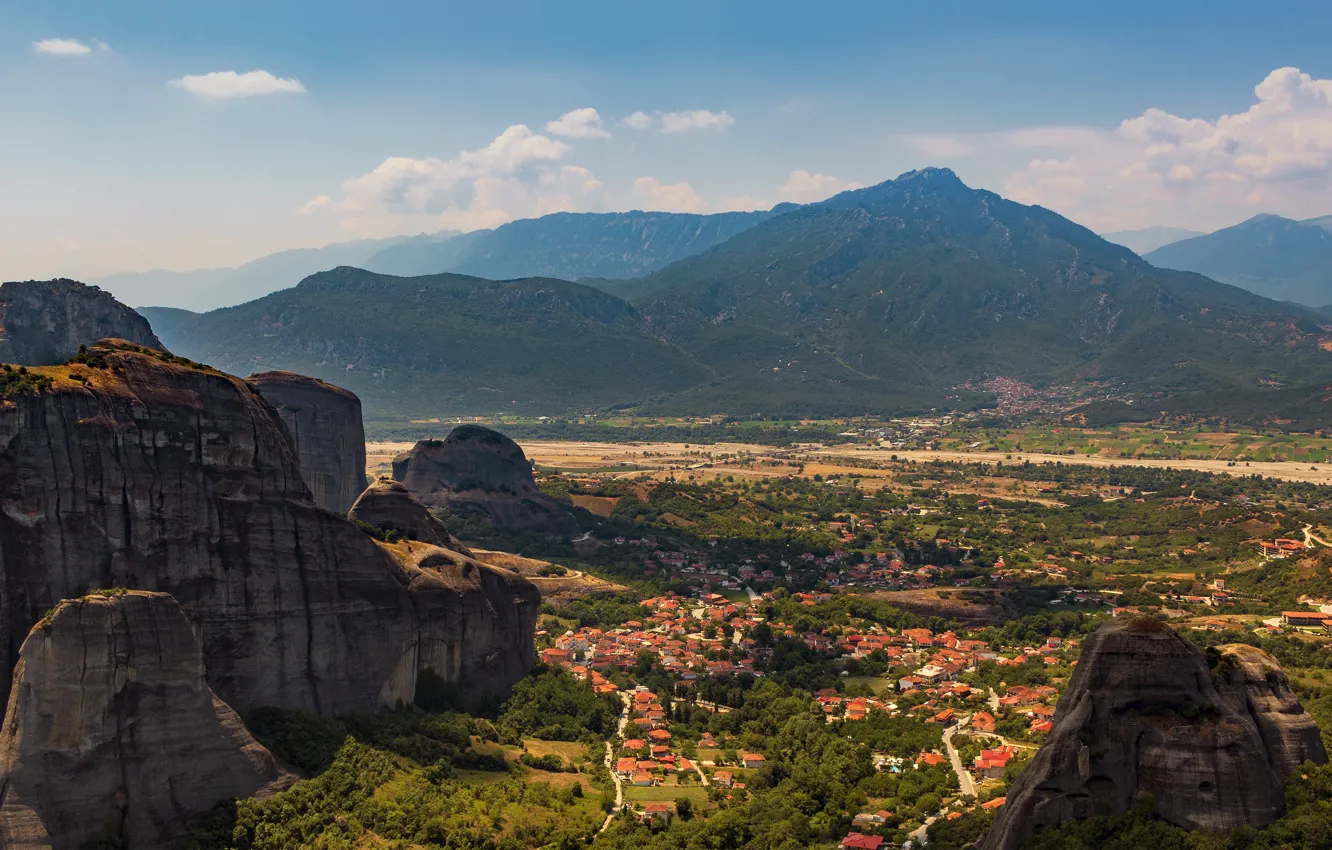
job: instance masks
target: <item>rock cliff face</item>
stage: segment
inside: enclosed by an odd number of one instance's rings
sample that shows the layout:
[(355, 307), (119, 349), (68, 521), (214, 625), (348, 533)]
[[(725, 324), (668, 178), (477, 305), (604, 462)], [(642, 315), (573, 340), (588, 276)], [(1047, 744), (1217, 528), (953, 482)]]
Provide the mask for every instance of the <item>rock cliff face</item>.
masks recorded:
[(530, 464), (519, 446), (506, 436), (481, 426), (465, 425), (455, 428), (444, 441), (421, 441), (412, 449), (397, 456), (393, 462), (393, 478), (405, 485), (425, 506), (446, 509), (454, 514), (484, 518), (499, 528), (564, 535), (576, 533), (577, 524), (572, 515), (557, 502), (540, 491), (536, 485)]
[(144, 318), (97, 287), (69, 280), (10, 282), (0, 285), (0, 362), (28, 365), (50, 365), (61, 363), (77, 354), (81, 344), (90, 345), (104, 338), (118, 338), (159, 350), (163, 347)]
[(1277, 819), (1284, 810), (1283, 781), (1301, 757), (1325, 761), (1316, 728), (1278, 676), (1268, 686), (1266, 673), (1280, 668), (1262, 651), (1247, 651), (1228, 665), (1223, 659), (1215, 678), (1202, 653), (1168, 627), (1148, 618), (1118, 617), (1089, 636), (1069, 686), (1059, 702), (1051, 735), (1007, 794), (1007, 801), (982, 845), (983, 850), (1016, 850), (1031, 833), (1068, 820), (1125, 813), (1140, 793), (1151, 794), (1160, 817), (1181, 827), (1222, 832), (1241, 826), (1262, 827)]
[(311, 490), (316, 503), (333, 512), (347, 513), (365, 487), (366, 451), (360, 399), (353, 393), (318, 379), (284, 371), (273, 371), (252, 375), (246, 379), (278, 412), (292, 440), (304, 480)]
[[(217, 694), (241, 711), (265, 704), (324, 713), (365, 710), (412, 699), (416, 669), (409, 661), (426, 654), (422, 647), (448, 644), (460, 675), (496, 670), (511, 678), (531, 665), (536, 591), (523, 581), (506, 600), (454, 598), (439, 590), (416, 593), (402, 563), (347, 521), (313, 503), (277, 413), (245, 381), (170, 357), (111, 344), (95, 349), (102, 368), (60, 366), (37, 370), (55, 382), (43, 392), (0, 400), (0, 660), (12, 667), (28, 629), (62, 599), (76, 597), (95, 587), (125, 587), (170, 593), (186, 607), (201, 634), (210, 683)], [(463, 690), (506, 688), (514, 678), (463, 683)]]
[(213, 694), (204, 678), (203, 656), (193, 628), (175, 600), (165, 594), (131, 592), (113, 597), (95, 596), (60, 603), (52, 615), (34, 628), (23, 644), (0, 740), (0, 846), (9, 850), (76, 850), (101, 837), (117, 838), (137, 850), (168, 847), (186, 834), (197, 814), (224, 800), (272, 792), (294, 781), (249, 734), (235, 712)]
[(395, 532), (403, 538), (428, 543), (471, 556), (471, 552), (452, 536), (441, 521), (432, 515), (411, 493), (405, 486), (387, 476), (381, 476), (361, 494), (348, 514), (349, 519), (365, 523), (378, 529)]

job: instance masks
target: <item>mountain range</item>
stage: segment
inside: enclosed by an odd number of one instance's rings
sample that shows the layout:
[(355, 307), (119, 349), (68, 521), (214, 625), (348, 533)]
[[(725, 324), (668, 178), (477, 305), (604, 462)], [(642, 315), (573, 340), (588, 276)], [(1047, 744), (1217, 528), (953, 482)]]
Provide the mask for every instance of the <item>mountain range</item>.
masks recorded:
[(1312, 307), (1321, 307), (1332, 304), (1332, 216), (1299, 221), (1264, 213), (1228, 228), (1165, 245), (1143, 255), (1149, 263), (1165, 268), (1193, 271), (1274, 299), (1294, 302)]
[(402, 278), (354, 268), (335, 269), (249, 303), (200, 315), (176, 310), (144, 310), (162, 341), (175, 352), (237, 373), (290, 368), (348, 387), (363, 396), (369, 420), (507, 411), (541, 413), (624, 406), (657, 413), (752, 413), (805, 415), (902, 412), (968, 406), (984, 399), (965, 388), (990, 377), (1133, 393), (1155, 409), (1260, 419), (1326, 416), (1323, 388), (1332, 382), (1332, 358), (1317, 314), (1193, 274), (1161, 269), (1047, 209), (1019, 204), (965, 185), (948, 169), (926, 169), (819, 203), (778, 211), (707, 250), (631, 281), (589, 281), (597, 287), (544, 277), (501, 282), (453, 274)]
[(493, 279), (544, 277), (577, 280), (587, 278), (620, 279), (638, 277), (682, 258), (698, 254), (771, 216), (796, 207), (785, 203), (769, 211), (731, 212), (708, 215), (634, 211), (619, 213), (559, 213), (511, 222), (496, 229), (461, 233), (450, 231), (407, 237), (337, 243), (318, 248), (295, 249), (268, 255), (238, 267), (181, 272), (162, 270), (116, 274), (92, 281), (126, 303), (203, 310), (236, 305), (267, 295), (315, 273), (344, 265), (400, 276), (417, 276), (451, 272)]

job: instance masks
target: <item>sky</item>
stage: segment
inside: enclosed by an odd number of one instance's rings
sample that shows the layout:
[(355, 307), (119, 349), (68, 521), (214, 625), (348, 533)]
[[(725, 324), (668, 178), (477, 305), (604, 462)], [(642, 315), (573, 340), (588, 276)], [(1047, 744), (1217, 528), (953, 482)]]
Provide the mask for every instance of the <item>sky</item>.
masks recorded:
[(579, 2), (226, 2), (0, 0), (0, 280), (62, 276), (86, 279), (121, 271), (228, 267), (280, 249), (450, 229), (468, 230), (552, 212), (645, 209), (696, 212), (765, 208), (781, 201), (809, 202), (926, 166), (951, 166), (967, 184), (1052, 209), (1101, 232), (1162, 224), (1210, 231), (1264, 212), (1303, 218), (1332, 212), (1332, 4), (1296, 2), (906, 2)]

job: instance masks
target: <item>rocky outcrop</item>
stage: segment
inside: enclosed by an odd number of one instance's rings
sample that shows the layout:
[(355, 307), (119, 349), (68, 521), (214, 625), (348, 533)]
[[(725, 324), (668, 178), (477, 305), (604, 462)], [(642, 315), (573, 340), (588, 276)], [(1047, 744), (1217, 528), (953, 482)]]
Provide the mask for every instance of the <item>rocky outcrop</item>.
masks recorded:
[(425, 542), (471, 556), (471, 552), (452, 536), (441, 521), (430, 513), (411, 493), (405, 486), (387, 476), (380, 476), (359, 497), (348, 514), (348, 518), (409, 540)]
[(144, 850), (173, 846), (195, 824), (195, 817), (221, 801), (273, 792), (294, 781), (252, 737), (234, 711), (214, 695), (205, 680), (203, 655), (194, 631), (177, 602), (165, 593), (124, 592), (63, 602), (29, 634), (22, 647), (0, 739), (0, 845), (7, 850), (76, 850), (99, 838), (119, 839), (123, 846)]
[(579, 528), (572, 515), (556, 501), (540, 491), (536, 485), (531, 465), (520, 447), (511, 439), (490, 429), (475, 425), (463, 425), (454, 429), (444, 441), (423, 441), (393, 459), (393, 478), (405, 485), (425, 506), (445, 509), (454, 514), (482, 518), (499, 528), (563, 535), (575, 534)]
[(28, 365), (52, 365), (64, 362), (77, 354), (81, 345), (90, 345), (104, 338), (117, 338), (158, 350), (164, 349), (146, 319), (99, 288), (74, 281), (61, 279), (48, 281), (9, 282), (0, 285), (0, 362)]
[(1268, 653), (1258, 648), (1243, 644), (1229, 644), (1218, 647), (1221, 657), (1216, 673), (1221, 694), (1236, 712), (1250, 716), (1257, 727), (1271, 766), (1283, 779), (1293, 773), (1300, 764), (1309, 761), (1320, 764), (1328, 762), (1328, 758), (1319, 727), (1304, 709), (1292, 689), (1278, 661)]
[(1008, 792), (1007, 801), (981, 847), (985, 850), (1015, 850), (1034, 832), (1073, 819), (1126, 813), (1140, 794), (1150, 795), (1160, 818), (1189, 829), (1225, 831), (1241, 826), (1262, 827), (1276, 820), (1284, 810), (1283, 782), (1300, 755), (1326, 761), (1313, 724), (1281, 682), (1264, 689), (1254, 679), (1266, 680), (1276, 661), (1246, 653), (1228, 665), (1224, 654), (1215, 675), (1201, 652), (1168, 627), (1150, 618), (1120, 617), (1108, 622), (1087, 639), (1071, 682), (1060, 700), (1050, 736)]
[(506, 569), (489, 566), (459, 552), (416, 541), (380, 545), (393, 554), (400, 579), (423, 608), (419, 623), (420, 638), (414, 642), (410, 653), (404, 655), (387, 690), (396, 693), (414, 693), (416, 672), (430, 669), (447, 681), (467, 683), (460, 696), (472, 705), (507, 692), (509, 685), (526, 675), (534, 663), (533, 639), (541, 595), (533, 583)]
[(0, 400), (0, 659), (12, 666), (28, 629), (58, 602), (97, 587), (125, 587), (171, 593), (200, 627), (209, 682), (217, 694), (242, 712), (263, 704), (326, 713), (368, 710), (414, 697), (415, 660), (440, 643), (448, 645), (458, 675), (498, 673), (503, 679), (461, 683), (463, 691), (503, 689), (532, 664), (536, 591), (523, 583), (506, 598), (414, 591), (416, 579), (393, 555), (345, 519), (319, 508), (312, 500), (275, 409), (243, 380), (172, 358), (110, 344), (94, 350), (99, 367), (82, 364), (37, 370), (54, 382), (47, 390)]
[(366, 454), (361, 402), (354, 393), (315, 378), (284, 371), (271, 371), (253, 375), (246, 379), (279, 413), (293, 444), (304, 480), (311, 490), (316, 503), (331, 511), (346, 514), (366, 486)]

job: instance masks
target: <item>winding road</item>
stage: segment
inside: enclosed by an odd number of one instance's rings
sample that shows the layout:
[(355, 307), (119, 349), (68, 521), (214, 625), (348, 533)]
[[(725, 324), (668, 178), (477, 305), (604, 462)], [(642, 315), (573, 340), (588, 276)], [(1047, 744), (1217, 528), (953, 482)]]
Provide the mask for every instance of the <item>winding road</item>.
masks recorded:
[[(609, 739), (605, 744), (605, 764), (615, 786), (616, 794), (614, 807), (608, 814), (599, 832), (603, 832), (608, 829), (616, 814), (624, 808), (624, 796), (623, 781), (615, 769), (614, 750)], [(629, 715), (632, 703), (627, 693), (621, 691), (620, 696), (623, 706), (617, 727), (617, 735), (622, 738), (629, 719)]]

